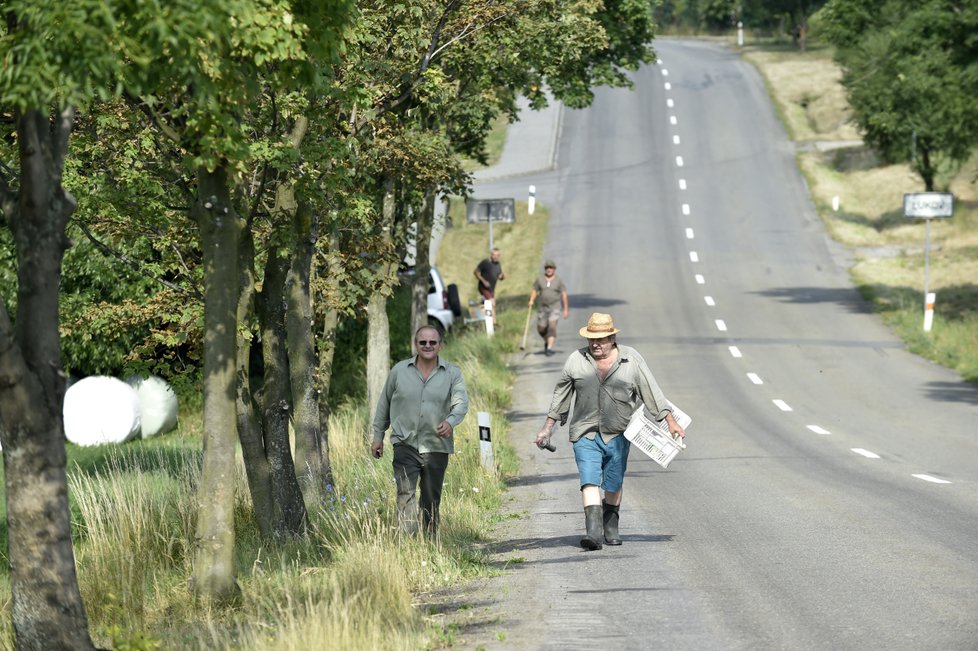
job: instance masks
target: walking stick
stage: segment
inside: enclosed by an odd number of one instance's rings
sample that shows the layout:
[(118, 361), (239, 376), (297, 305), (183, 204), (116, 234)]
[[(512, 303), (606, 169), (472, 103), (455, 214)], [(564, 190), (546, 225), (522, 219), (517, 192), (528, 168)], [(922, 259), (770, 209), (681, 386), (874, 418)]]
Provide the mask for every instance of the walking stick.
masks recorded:
[(528, 312), (521, 344), (520, 345), (520, 350), (524, 350), (527, 342), (528, 330), (532, 314), (532, 304), (528, 308)]

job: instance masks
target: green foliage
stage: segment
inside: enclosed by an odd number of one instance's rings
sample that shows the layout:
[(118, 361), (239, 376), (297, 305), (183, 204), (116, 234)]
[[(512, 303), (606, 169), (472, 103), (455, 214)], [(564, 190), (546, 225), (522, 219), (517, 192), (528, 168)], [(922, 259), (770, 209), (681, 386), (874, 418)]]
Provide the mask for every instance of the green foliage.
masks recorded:
[(856, 119), (868, 142), (889, 162), (909, 162), (920, 175), (928, 190), (933, 190), (938, 172), (945, 168), (953, 169), (966, 159), (978, 141), (978, 65), (978, 7), (973, 3), (956, 4), (943, 0), (912, 2), (905, 0), (889, 0), (882, 5), (864, 0), (833, 0), (823, 9), (820, 19), (827, 37), (838, 47), (837, 59), (846, 72), (843, 78)]
[(0, 105), (24, 111), (36, 108), (45, 111), (50, 107), (86, 106), (95, 98), (107, 98), (118, 91), (120, 74), (128, 57), (139, 54), (140, 46), (134, 35), (119, 29), (119, 17), (113, 13), (113, 6), (100, 0), (82, 0), (67, 3), (56, 0), (8, 0), (3, 3), (3, 12), (6, 19), (0, 47)]

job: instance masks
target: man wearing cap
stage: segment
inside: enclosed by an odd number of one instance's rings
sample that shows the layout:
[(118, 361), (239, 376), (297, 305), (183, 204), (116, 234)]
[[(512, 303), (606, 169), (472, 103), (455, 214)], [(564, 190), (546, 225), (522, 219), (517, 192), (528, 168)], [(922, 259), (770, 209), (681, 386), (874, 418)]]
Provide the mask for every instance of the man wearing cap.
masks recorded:
[(685, 437), (685, 432), (673, 417), (665, 397), (642, 356), (633, 348), (617, 344), (615, 335), (619, 332), (609, 314), (593, 313), (580, 333), (588, 345), (573, 352), (566, 361), (555, 389), (545, 424), (533, 442), (542, 448), (550, 444), (554, 425), (567, 422), (573, 398), (574, 412), (570, 427), (570, 438), (579, 472), (586, 531), (579, 544), (587, 551), (602, 549), (602, 543), (612, 546), (621, 545), (618, 529), (624, 475), (631, 443), (623, 436), (632, 413), (643, 404), (647, 417), (657, 421), (665, 420), (673, 437)]
[(544, 274), (535, 280), (529, 300), (529, 305), (531, 309), (538, 295), (540, 299), (537, 318), (537, 330), (544, 341), (544, 354), (549, 355), (555, 354), (553, 347), (556, 339), (557, 325), (561, 312), (561, 304), (564, 319), (568, 318), (569, 313), (567, 292), (563, 280), (555, 274), (556, 265), (554, 261), (548, 259), (544, 265)]

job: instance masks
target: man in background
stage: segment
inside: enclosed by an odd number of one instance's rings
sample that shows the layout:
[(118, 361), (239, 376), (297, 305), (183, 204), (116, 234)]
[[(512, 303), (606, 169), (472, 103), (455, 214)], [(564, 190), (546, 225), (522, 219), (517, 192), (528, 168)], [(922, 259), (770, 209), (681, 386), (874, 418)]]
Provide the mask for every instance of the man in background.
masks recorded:
[(529, 300), (529, 308), (532, 309), (535, 299), (539, 296), (540, 300), (537, 318), (537, 330), (544, 341), (544, 355), (555, 355), (554, 347), (557, 331), (557, 325), (562, 311), (563, 318), (567, 319), (569, 314), (568, 297), (565, 284), (559, 276), (555, 274), (556, 265), (553, 260), (547, 260), (544, 265), (544, 274), (535, 280)]
[(496, 312), (494, 296), (495, 288), (497, 281), (501, 280), (505, 280), (505, 275), (501, 267), (500, 258), (501, 253), (499, 247), (493, 247), (489, 257), (481, 261), (474, 270), (474, 275), (478, 281), (478, 290), (483, 299), (490, 301), (493, 320), (494, 326), (496, 322)]

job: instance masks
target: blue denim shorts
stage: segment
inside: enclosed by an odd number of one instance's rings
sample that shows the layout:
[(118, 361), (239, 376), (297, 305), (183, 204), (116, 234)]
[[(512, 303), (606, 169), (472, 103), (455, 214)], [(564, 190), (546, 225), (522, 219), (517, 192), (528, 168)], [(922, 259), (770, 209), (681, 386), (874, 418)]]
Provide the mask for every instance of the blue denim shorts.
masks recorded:
[(623, 435), (616, 436), (609, 443), (605, 443), (600, 434), (596, 434), (593, 440), (583, 437), (573, 444), (575, 459), (579, 470), (580, 482), (582, 488), (586, 485), (597, 485), (607, 492), (617, 492), (621, 490), (626, 469), (630, 443)]

